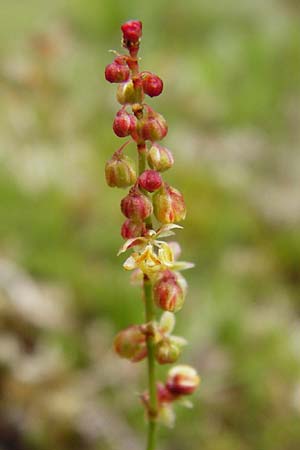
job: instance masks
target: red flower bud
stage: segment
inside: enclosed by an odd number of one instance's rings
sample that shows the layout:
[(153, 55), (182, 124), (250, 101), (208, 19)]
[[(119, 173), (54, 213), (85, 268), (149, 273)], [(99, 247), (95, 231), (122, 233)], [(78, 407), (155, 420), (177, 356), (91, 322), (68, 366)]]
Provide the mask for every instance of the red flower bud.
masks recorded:
[(111, 187), (116, 187), (123, 188), (131, 186), (135, 183), (136, 179), (135, 165), (133, 161), (127, 156), (123, 154), (115, 153), (111, 159), (106, 164), (105, 169), (105, 173), (107, 184)]
[(125, 23), (121, 26), (121, 29), (123, 33), (123, 38), (125, 41), (129, 41), (134, 42), (138, 41), (142, 35), (142, 22), (134, 20), (130, 20)]
[(174, 159), (172, 153), (166, 148), (156, 143), (154, 143), (148, 152), (147, 159), (149, 166), (153, 169), (162, 172), (170, 168), (174, 163)]
[(169, 372), (167, 378), (166, 387), (172, 394), (177, 395), (188, 395), (193, 393), (197, 388), (200, 383), (200, 379), (195, 369), (190, 366), (184, 365), (180, 365), (172, 368)]
[(143, 359), (147, 354), (146, 339), (144, 334), (138, 325), (132, 325), (118, 333), (114, 340), (114, 347), (116, 352), (120, 357), (129, 359), (133, 362), (137, 362)]
[(167, 123), (163, 116), (159, 114), (156, 114), (155, 117), (150, 117), (142, 119), (139, 123), (139, 127), (140, 135), (144, 140), (154, 141), (158, 141), (163, 139), (167, 135), (168, 129)]
[(117, 57), (112, 63), (106, 66), (105, 71), (105, 76), (106, 80), (112, 83), (117, 83), (124, 82), (128, 80), (130, 75), (130, 71), (128, 66), (126, 62), (123, 58)]
[(150, 73), (146, 73), (146, 74), (142, 76), (143, 86), (144, 92), (151, 97), (154, 97), (160, 95), (163, 89), (163, 82), (157, 75)]
[(131, 114), (129, 114), (125, 111), (124, 110), (120, 110), (117, 114), (114, 120), (113, 125), (113, 129), (116, 135), (120, 137), (124, 137), (130, 135), (136, 127), (136, 125), (137, 121), (135, 116)]
[(121, 204), (121, 210), (124, 215), (128, 218), (132, 220), (132, 221), (141, 222), (151, 215), (153, 210), (151, 201), (143, 194), (136, 190), (132, 190), (126, 197), (122, 199)]
[(161, 364), (171, 364), (177, 361), (178, 357), (180, 356), (181, 350), (180, 346), (175, 342), (174, 341), (173, 343), (171, 339), (164, 339), (158, 343), (155, 348), (155, 356), (157, 361)]
[(153, 195), (153, 199), (154, 214), (158, 221), (164, 224), (178, 222), (185, 219), (186, 213), (186, 209), (184, 199), (182, 194), (176, 189), (172, 187), (165, 184), (162, 188)]
[(147, 230), (145, 224), (142, 222), (133, 222), (132, 220), (128, 219), (123, 223), (123, 224), (121, 228), (121, 235), (124, 239), (128, 239), (135, 238), (141, 236), (145, 234)]
[(127, 82), (119, 85), (117, 91), (117, 100), (121, 105), (127, 104), (142, 103), (144, 96), (143, 90), (141, 85), (137, 82), (133, 83), (135, 82), (131, 80)]
[(153, 290), (154, 300), (158, 307), (159, 307), (166, 311), (175, 312), (179, 311), (182, 307), (184, 302), (187, 289), (187, 284), (185, 279), (180, 273), (169, 270), (164, 270), (158, 274), (153, 286)]
[(138, 181), (139, 186), (149, 192), (153, 192), (158, 189), (162, 186), (162, 179), (159, 173), (154, 170), (146, 170), (139, 176)]

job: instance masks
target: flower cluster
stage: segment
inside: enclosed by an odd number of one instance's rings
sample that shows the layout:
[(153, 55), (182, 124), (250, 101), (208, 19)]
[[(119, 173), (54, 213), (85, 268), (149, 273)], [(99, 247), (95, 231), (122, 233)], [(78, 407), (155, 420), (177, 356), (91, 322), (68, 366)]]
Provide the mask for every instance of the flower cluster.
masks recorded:
[[(117, 150), (105, 165), (105, 174), (108, 185), (112, 187), (129, 188), (129, 192), (121, 201), (121, 212), (126, 217), (121, 229), (121, 235), (126, 241), (120, 250), (119, 255), (131, 249), (131, 254), (124, 263), (124, 269), (135, 272), (135, 278), (151, 285), (151, 303), (164, 312), (158, 322), (153, 316), (144, 324), (131, 326), (119, 332), (114, 341), (115, 350), (122, 357), (134, 362), (154, 358), (160, 364), (168, 364), (176, 362), (186, 341), (181, 337), (170, 335), (175, 325), (175, 313), (181, 309), (185, 300), (188, 285), (179, 271), (193, 267), (191, 263), (177, 261), (180, 247), (177, 243), (167, 242), (163, 239), (175, 234), (173, 230), (183, 228), (177, 223), (185, 219), (186, 208), (183, 196), (178, 190), (165, 182), (161, 174), (173, 166), (174, 159), (170, 150), (161, 144), (168, 132), (168, 126), (164, 117), (149, 106), (145, 101), (146, 96), (153, 97), (160, 95), (163, 90), (163, 82), (156, 74), (146, 71), (140, 71), (137, 57), (142, 33), (142, 24), (138, 21), (129, 21), (122, 25), (123, 39), (123, 47), (129, 51), (126, 55), (115, 52), (115, 59), (105, 68), (105, 79), (111, 83), (117, 83), (117, 100), (121, 106), (113, 122), (113, 130), (119, 138), (129, 137), (128, 141)], [(200, 381), (194, 368), (180, 365), (170, 370), (165, 383), (156, 383), (156, 408), (154, 412), (150, 396), (147, 392), (141, 396), (146, 411), (162, 421), (171, 416), (171, 404), (194, 392)], [(134, 142), (137, 148), (138, 164), (138, 172), (133, 160), (123, 152), (130, 142)]]

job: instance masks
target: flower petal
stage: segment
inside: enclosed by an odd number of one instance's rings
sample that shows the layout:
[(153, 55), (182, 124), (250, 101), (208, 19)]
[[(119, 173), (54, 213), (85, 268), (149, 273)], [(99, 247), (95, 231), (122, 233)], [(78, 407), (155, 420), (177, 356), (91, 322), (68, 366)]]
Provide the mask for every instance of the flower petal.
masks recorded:
[(171, 336), (170, 339), (171, 342), (178, 345), (179, 346), (184, 346), (188, 344), (188, 342), (185, 338), (178, 336)]
[(172, 265), (172, 269), (175, 271), (180, 271), (189, 269), (194, 267), (196, 265), (194, 264), (189, 262), (181, 261), (175, 261)]
[(118, 256), (126, 251), (131, 247), (138, 245), (141, 245), (146, 244), (147, 240), (143, 237), (140, 237), (136, 238), (132, 238), (127, 240), (120, 249), (117, 255), (119, 255)]
[(167, 224), (165, 225), (164, 225), (160, 228), (158, 230), (156, 234), (156, 236), (160, 238), (165, 237), (166, 237), (176, 234), (170, 230), (177, 229), (182, 229), (183, 227), (177, 224)]
[(129, 271), (138, 268), (135, 257), (131, 255), (131, 256), (127, 258), (123, 265), (124, 269)]
[(168, 404), (163, 404), (160, 409), (159, 414), (159, 422), (169, 428), (173, 428), (175, 423), (175, 414), (172, 405)]
[(160, 331), (164, 334), (170, 334), (173, 330), (175, 326), (176, 321), (175, 316), (176, 315), (171, 312), (167, 311), (163, 313), (160, 319), (159, 325)]

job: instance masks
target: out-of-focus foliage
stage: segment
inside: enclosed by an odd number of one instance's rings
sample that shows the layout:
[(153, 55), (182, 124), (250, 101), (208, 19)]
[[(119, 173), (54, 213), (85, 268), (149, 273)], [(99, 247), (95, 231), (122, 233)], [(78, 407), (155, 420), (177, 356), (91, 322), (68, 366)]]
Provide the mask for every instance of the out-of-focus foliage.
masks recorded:
[(184, 259), (196, 261), (196, 268), (188, 274), (190, 289), (188, 301), (177, 322), (178, 334), (182, 329), (191, 343), (180, 360), (194, 364), (202, 375), (202, 386), (195, 398), (195, 410), (178, 410), (177, 425), (173, 431), (160, 430), (162, 442), (168, 450), (299, 450), (300, 440), (300, 155), (300, 49), (299, 4), (295, 1), (234, 1), (214, 2), (206, 0), (137, 2), (103, 1), (28, 0), (6, 2), (1, 6), (0, 55), (0, 450), (137, 450), (143, 448), (144, 426), (138, 395), (145, 387), (145, 366), (121, 361), (112, 353), (112, 336), (122, 327), (142, 321), (143, 309), (138, 288), (131, 286), (115, 253), (122, 242), (118, 232), (122, 221), (118, 205), (123, 192), (106, 188), (102, 166), (120, 142), (112, 134), (111, 125), (116, 108), (113, 88), (105, 83), (102, 70), (111, 59), (108, 48), (119, 49), (120, 23), (132, 17), (144, 21), (141, 67), (155, 71), (165, 80), (165, 93), (154, 105), (168, 119), (170, 130), (165, 142), (175, 154), (176, 166), (166, 178), (184, 191), (189, 212), (180, 241), (184, 249)]

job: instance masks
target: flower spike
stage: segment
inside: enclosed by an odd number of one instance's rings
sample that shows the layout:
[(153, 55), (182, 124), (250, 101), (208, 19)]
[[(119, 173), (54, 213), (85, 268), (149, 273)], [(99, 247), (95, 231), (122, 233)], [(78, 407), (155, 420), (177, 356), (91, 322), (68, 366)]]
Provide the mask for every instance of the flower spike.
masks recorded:
[[(121, 26), (124, 54), (113, 51), (114, 61), (106, 66), (105, 77), (108, 82), (117, 84), (116, 98), (121, 107), (113, 120), (113, 131), (119, 138), (130, 137), (130, 140), (114, 153), (105, 166), (106, 183), (111, 187), (130, 188), (128, 192), (121, 201), (121, 212), (126, 217), (121, 227), (121, 236), (125, 240), (117, 255), (129, 252), (123, 266), (124, 270), (133, 272), (132, 280), (142, 286), (145, 309), (145, 323), (129, 326), (117, 334), (114, 341), (114, 349), (121, 358), (125, 358), (134, 363), (147, 359), (148, 367), (148, 390), (140, 396), (145, 409), (149, 425), (147, 450), (155, 450), (155, 430), (158, 423), (173, 426), (175, 420), (174, 403), (189, 405), (186, 397), (194, 392), (200, 383), (196, 370), (186, 365), (178, 365), (169, 371), (165, 384), (156, 380), (156, 364), (171, 364), (178, 360), (184, 347), (187, 343), (183, 337), (172, 334), (175, 327), (175, 314), (184, 306), (187, 290), (187, 282), (179, 272), (194, 267), (192, 263), (178, 260), (181, 250), (179, 244), (174, 241), (168, 242), (164, 239), (174, 236), (177, 231), (183, 228), (178, 222), (184, 220), (186, 215), (186, 207), (183, 195), (179, 190), (168, 185), (163, 178), (163, 173), (175, 164), (172, 152), (160, 143), (168, 134), (168, 125), (166, 119), (147, 104), (147, 97), (155, 97), (161, 94), (164, 86), (161, 78), (149, 71), (140, 71), (138, 54), (142, 35), (142, 23), (138, 20), (129, 20)], [(137, 165), (125, 152), (125, 148), (129, 142), (135, 142), (137, 153)], [(159, 320), (155, 317), (158, 312), (155, 305), (163, 311)]]

